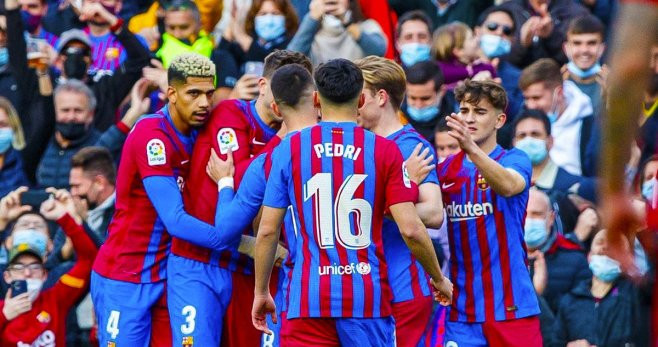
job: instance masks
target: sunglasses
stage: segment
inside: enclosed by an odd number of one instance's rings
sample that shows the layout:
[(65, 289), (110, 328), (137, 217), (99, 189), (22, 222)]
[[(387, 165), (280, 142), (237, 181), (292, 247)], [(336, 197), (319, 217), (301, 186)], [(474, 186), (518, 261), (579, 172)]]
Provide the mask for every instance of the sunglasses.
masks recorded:
[(503, 34), (510, 36), (514, 31), (514, 28), (510, 26), (499, 24), (495, 22), (490, 22), (486, 24), (487, 29), (491, 31), (496, 31), (500, 26), (502, 29)]

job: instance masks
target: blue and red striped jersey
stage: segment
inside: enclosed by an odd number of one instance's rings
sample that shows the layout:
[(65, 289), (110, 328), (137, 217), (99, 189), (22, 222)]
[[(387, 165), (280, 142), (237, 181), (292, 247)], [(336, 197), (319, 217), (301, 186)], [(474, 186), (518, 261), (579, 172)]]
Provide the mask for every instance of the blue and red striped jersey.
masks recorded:
[(115, 213), (109, 226), (108, 237), (98, 254), (93, 270), (104, 277), (116, 280), (137, 283), (148, 283), (166, 280), (166, 265), (171, 239), (144, 188), (143, 180), (152, 176), (174, 176), (181, 191), (189, 169), (189, 157), (192, 147), (192, 139), (185, 139), (177, 133), (170, 118), (167, 105), (156, 114), (145, 117), (138, 122), (128, 136), (125, 142), (117, 175)]
[(384, 254), (382, 227), (385, 208), (398, 203), (417, 201), (417, 188), (405, 177), (402, 157), (395, 143), (359, 127), (354, 123), (323, 122), (286, 138), (272, 153), (272, 166), (268, 181), (263, 205), (275, 208), (291, 208), (296, 238), (293, 265), (288, 292), (287, 317), (291, 319), (301, 317), (390, 317), (392, 296), (388, 281), (388, 269)]
[[(394, 303), (402, 302), (431, 295), (431, 291), (428, 276), (418, 261), (414, 257), (404, 241), (395, 222), (385, 218), (383, 225), (384, 245), (385, 253), (389, 269), (389, 280), (392, 290)], [(405, 161), (410, 156), (418, 143), (423, 143), (423, 150), (428, 147), (434, 156), (434, 164), (436, 164), (436, 158), (433, 147), (410, 125), (406, 125), (401, 129), (386, 138), (395, 142), (400, 150)], [(439, 185), (436, 171), (433, 170), (421, 184), (429, 183)]]
[(467, 159), (463, 151), (447, 159), (437, 168), (446, 212), (450, 253), (450, 278), (454, 285), (453, 299), (449, 315), (451, 321), (471, 322), (498, 321), (522, 318), (540, 313), (536, 294), (533, 287), (528, 269), (527, 252), (524, 240), (524, 225), (532, 168), (527, 155), (518, 149), (505, 150), (497, 146), (488, 156), (506, 168), (519, 172), (526, 182), (526, 187), (523, 192), (511, 197), (504, 197), (495, 193), (472, 162)]
[(89, 74), (92, 76), (99, 73), (104, 74), (112, 74), (126, 58), (126, 53), (123, 46), (112, 32), (99, 36), (92, 35), (89, 28), (85, 26), (84, 31), (89, 38), (92, 45), (92, 63), (89, 69)]
[[(279, 142), (275, 129), (269, 128), (261, 119), (257, 112), (254, 101), (235, 100), (223, 100), (212, 112), (211, 116), (207, 123), (197, 136), (191, 160), (190, 173), (183, 194), (185, 209), (191, 215), (209, 224), (215, 224), (215, 215), (218, 197), (216, 191), (217, 185), (206, 173), (206, 166), (210, 156), (210, 150), (212, 147), (222, 160), (225, 160), (229, 149), (231, 150), (236, 168), (235, 179), (235, 186), (239, 187), (242, 176), (249, 166), (252, 158), (268, 148), (267, 146), (276, 146)], [(190, 259), (244, 273), (252, 273), (253, 267), (253, 260), (245, 255), (231, 251), (217, 252), (174, 237), (172, 243), (172, 253)], [(247, 233), (251, 234), (251, 228), (248, 228)]]
[(36, 36), (36, 38), (45, 40), (52, 48), (57, 48), (58, 36), (55, 35), (49, 32), (48, 32), (42, 27), (39, 32)]

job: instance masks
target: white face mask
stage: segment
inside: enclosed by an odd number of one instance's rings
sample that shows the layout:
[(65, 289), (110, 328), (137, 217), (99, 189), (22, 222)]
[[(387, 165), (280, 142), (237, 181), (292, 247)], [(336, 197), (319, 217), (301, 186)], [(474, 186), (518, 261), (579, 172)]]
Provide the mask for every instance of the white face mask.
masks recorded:
[(27, 286), (27, 290), (30, 301), (33, 302), (36, 300), (43, 286), (44, 281), (40, 279), (36, 279), (28, 278), (30, 279), (26, 279)]
[(336, 33), (344, 31), (344, 28), (343, 23), (341, 19), (333, 15), (324, 15), (322, 21), (322, 28), (323, 28), (332, 32), (336, 32)]

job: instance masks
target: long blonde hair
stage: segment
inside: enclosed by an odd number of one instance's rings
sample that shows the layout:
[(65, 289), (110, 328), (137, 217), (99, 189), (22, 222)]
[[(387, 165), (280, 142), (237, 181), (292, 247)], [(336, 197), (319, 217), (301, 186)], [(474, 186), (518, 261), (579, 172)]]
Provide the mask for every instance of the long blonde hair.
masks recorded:
[(8, 119), (9, 124), (12, 129), (14, 136), (13, 135), (12, 147), (17, 150), (22, 150), (25, 146), (25, 139), (23, 130), (20, 119), (18, 115), (16, 110), (8, 99), (4, 97), (0, 96), (0, 109), (2, 109), (7, 113)]

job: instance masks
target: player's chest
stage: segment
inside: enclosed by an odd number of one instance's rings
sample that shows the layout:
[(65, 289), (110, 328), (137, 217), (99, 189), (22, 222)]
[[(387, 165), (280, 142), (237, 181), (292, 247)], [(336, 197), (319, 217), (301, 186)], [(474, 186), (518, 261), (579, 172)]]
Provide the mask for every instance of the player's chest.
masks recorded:
[(440, 179), (443, 200), (447, 218), (451, 222), (455, 222), (473, 220), (493, 215), (495, 206), (494, 202), (495, 196), (486, 179), (476, 170), (461, 169), (459, 173), (453, 176), (445, 176)]

